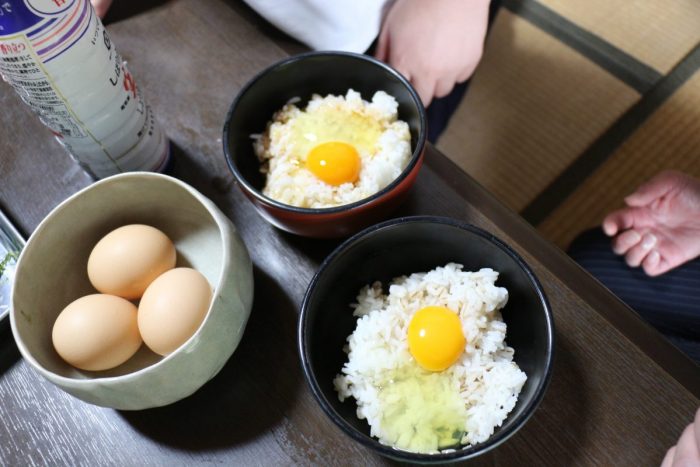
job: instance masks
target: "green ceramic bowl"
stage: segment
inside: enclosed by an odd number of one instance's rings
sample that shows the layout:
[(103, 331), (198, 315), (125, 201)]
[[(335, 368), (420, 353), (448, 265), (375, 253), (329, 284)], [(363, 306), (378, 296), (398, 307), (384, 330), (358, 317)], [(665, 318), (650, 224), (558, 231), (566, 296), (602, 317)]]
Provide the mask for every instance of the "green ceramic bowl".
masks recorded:
[[(246, 248), (232, 223), (211, 201), (185, 183), (165, 175), (137, 172), (114, 176), (95, 183), (62, 202), (40, 224), (30, 238), (18, 261), (12, 297), (11, 324), (15, 340), (22, 355), (37, 372), (62, 389), (80, 399), (97, 405), (119, 409), (133, 410), (167, 405), (190, 395), (219, 372), (239, 344), (251, 310), (253, 295), (252, 263)], [(87, 278), (87, 260), (92, 248), (101, 237), (117, 227), (132, 223), (144, 223), (160, 229), (174, 241), (178, 255), (177, 266), (194, 267), (208, 279), (214, 290), (213, 299), (204, 322), (193, 336), (172, 354), (162, 357), (152, 352), (144, 345), (130, 360), (111, 370), (96, 372), (78, 370), (65, 363), (52, 347), (51, 332), (55, 319), (65, 306), (81, 296), (95, 292)]]

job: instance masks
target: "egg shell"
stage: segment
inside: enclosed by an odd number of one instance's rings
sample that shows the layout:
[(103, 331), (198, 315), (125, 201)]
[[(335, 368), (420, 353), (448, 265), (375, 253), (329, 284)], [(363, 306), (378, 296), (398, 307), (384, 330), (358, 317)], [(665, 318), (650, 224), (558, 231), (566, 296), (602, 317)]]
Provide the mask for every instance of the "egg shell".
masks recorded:
[(151, 283), (144, 293), (138, 307), (138, 326), (143, 340), (150, 349), (163, 356), (170, 354), (188, 340), (197, 330), (205, 318), (212, 298), (212, 289), (206, 278), (196, 270), (189, 268), (176, 268), (164, 273)]
[(92, 294), (77, 299), (64, 308), (55, 321), (52, 331), (52, 341), (57, 353), (67, 362), (77, 368), (92, 371), (98, 371), (113, 368), (123, 363), (136, 353), (142, 343), (137, 324), (137, 307), (125, 299), (111, 295), (101, 294)]
[(140, 298), (150, 283), (160, 275), (166, 271), (174, 268), (176, 261), (176, 251), (173, 242), (161, 231), (151, 226), (139, 224), (132, 224), (115, 229), (100, 240), (93, 249), (88, 260), (88, 276), (93, 286), (102, 293), (115, 295), (129, 299), (135, 299)]

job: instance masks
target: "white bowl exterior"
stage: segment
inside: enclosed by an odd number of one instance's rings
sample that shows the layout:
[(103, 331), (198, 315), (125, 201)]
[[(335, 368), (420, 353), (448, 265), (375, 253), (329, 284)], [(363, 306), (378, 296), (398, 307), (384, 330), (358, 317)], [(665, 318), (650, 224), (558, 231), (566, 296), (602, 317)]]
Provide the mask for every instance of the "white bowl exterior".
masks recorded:
[[(218, 373), (239, 344), (252, 307), (253, 293), (252, 263), (246, 248), (232, 223), (211, 201), (183, 182), (164, 175), (148, 173), (127, 173), (104, 179), (75, 194), (53, 210), (37, 228), (19, 259), (11, 315), (12, 330), (21, 353), (35, 370), (68, 393), (93, 404), (119, 409), (134, 410), (170, 404), (191, 394)], [(209, 216), (206, 220), (218, 229), (218, 236), (211, 232), (198, 232), (194, 226), (187, 232), (180, 231), (177, 225), (168, 226), (167, 215), (149, 224), (161, 228), (166, 225), (178, 250), (178, 265), (192, 266), (204, 274), (214, 287), (214, 296), (205, 320), (193, 337), (171, 355), (161, 359), (143, 346), (135, 358), (113, 371), (100, 373), (87, 373), (56, 364), (56, 355), (47, 336), (46, 327), (67, 303), (85, 293), (86, 286), (79, 278), (73, 281), (68, 276), (82, 274), (87, 281), (84, 258), (78, 258), (69, 267), (83, 270), (65, 275), (69, 290), (59, 290), (57, 302), (64, 305), (51, 307), (51, 316), (42, 316), (41, 310), (28, 310), (28, 306), (35, 305), (30, 286), (22, 288), (22, 278), (33, 277), (27, 272), (42, 268), (35, 274), (52, 273), (67, 265), (61, 263), (66, 258), (59, 258), (46, 266), (32, 254), (34, 243), (42, 241), (45, 234), (55, 235), (70, 223), (82, 221), (63, 217), (61, 212), (81, 198), (95, 195), (106, 202), (121, 190), (122, 194), (135, 190), (143, 190), (146, 184), (160, 184), (163, 190), (172, 190), (174, 204), (171, 209), (187, 209), (182, 203), (184, 189), (193, 199), (191, 216)], [(115, 200), (112, 204), (106, 203), (104, 210), (129, 209)], [(128, 212), (114, 214), (115, 220), (131, 218)], [(80, 247), (81, 255), (85, 256), (85, 247)], [(215, 261), (220, 262), (213, 268), (209, 266)]]

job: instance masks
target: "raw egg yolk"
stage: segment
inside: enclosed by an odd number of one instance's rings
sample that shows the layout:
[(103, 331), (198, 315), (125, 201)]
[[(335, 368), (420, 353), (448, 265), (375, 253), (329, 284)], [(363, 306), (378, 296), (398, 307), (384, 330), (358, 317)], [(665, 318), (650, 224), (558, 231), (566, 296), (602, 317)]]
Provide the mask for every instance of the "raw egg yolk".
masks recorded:
[(306, 164), (307, 168), (318, 178), (324, 182), (331, 185), (340, 185), (347, 182), (354, 183), (358, 179), (360, 171), (360, 158), (358, 152), (352, 145), (342, 142), (326, 142), (316, 146), (309, 152)]
[(428, 306), (417, 311), (411, 320), (408, 327), (408, 343), (410, 352), (420, 366), (429, 371), (441, 371), (447, 368), (457, 361), (465, 348), (466, 340), (463, 334), (460, 320), (457, 314), (446, 307), (438, 306)]

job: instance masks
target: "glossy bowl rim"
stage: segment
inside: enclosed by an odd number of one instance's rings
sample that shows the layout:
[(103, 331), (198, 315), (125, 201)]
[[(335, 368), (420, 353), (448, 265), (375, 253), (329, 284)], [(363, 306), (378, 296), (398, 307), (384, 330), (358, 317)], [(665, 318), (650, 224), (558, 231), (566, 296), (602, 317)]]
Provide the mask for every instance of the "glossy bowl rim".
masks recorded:
[[(427, 118), (425, 109), (419, 96), (408, 80), (396, 70), (390, 66), (370, 56), (351, 52), (333, 51), (313, 51), (295, 55), (279, 61), (259, 72), (240, 89), (233, 101), (226, 115), (224, 123), (222, 144), (226, 162), (236, 181), (246, 192), (251, 194), (255, 199), (265, 205), (284, 211), (307, 215), (322, 214), (331, 214), (354, 210), (372, 204), (379, 199), (399, 186), (418, 165), (425, 148), (427, 140)], [(282, 203), (267, 196), (253, 186), (243, 177), (234, 161), (227, 143), (229, 139), (231, 118), (243, 96), (262, 78), (275, 69), (300, 61), (318, 56), (343, 57), (369, 62), (383, 69), (398, 79), (407, 89), (418, 109), (420, 120), (418, 138), (408, 163), (399, 176), (385, 187), (372, 195), (355, 202), (327, 208), (304, 208)]]
[[(554, 321), (550, 305), (540, 281), (529, 266), (516, 251), (496, 236), (477, 226), (448, 217), (423, 215), (425, 216), (409, 216), (391, 219), (365, 229), (346, 240), (327, 256), (320, 266), (309, 285), (302, 301), (297, 330), (297, 348), (305, 379), (314, 397), (326, 415), (344, 432), (359, 443), (395, 460), (427, 464), (433, 464), (472, 459), (493, 449), (500, 445), (516, 433), (531, 417), (541, 402), (548, 387), (552, 376), (555, 347)], [(310, 334), (306, 329), (308, 322), (308, 305), (320, 277), (330, 264), (336, 259), (365, 238), (379, 231), (399, 226), (420, 223), (449, 225), (477, 235), (494, 244), (514, 260), (525, 273), (534, 289), (545, 312), (547, 343), (545, 359), (545, 373), (534, 393), (533, 397), (526, 406), (522, 414), (509, 429), (488, 438), (485, 442), (466, 448), (445, 453), (430, 454), (416, 453), (397, 449), (382, 444), (376, 439), (359, 432), (347, 422), (333, 407), (325, 397), (311, 368), (309, 348)]]

